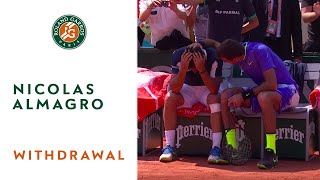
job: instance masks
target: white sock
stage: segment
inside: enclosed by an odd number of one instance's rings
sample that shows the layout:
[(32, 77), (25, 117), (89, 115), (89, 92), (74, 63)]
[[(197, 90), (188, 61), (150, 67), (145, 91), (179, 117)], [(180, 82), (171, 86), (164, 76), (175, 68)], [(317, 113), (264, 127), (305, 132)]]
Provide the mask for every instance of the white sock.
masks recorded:
[(212, 133), (212, 148), (216, 146), (220, 148), (221, 141), (222, 137), (222, 132), (218, 132), (216, 133)]
[(172, 147), (176, 147), (174, 146), (175, 140), (175, 130), (167, 130), (169, 131), (165, 131), (166, 143), (166, 145), (170, 145)]

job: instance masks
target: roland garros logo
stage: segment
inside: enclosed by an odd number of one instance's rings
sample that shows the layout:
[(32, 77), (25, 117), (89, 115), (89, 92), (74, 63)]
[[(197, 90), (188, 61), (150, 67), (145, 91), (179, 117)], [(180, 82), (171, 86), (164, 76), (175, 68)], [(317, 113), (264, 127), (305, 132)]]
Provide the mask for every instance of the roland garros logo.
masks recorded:
[(66, 15), (59, 17), (55, 22), (52, 28), (52, 36), (56, 44), (62, 48), (67, 49), (74, 49), (78, 47), (84, 42), (86, 35), (86, 28), (84, 23), (79, 17), (72, 15)]

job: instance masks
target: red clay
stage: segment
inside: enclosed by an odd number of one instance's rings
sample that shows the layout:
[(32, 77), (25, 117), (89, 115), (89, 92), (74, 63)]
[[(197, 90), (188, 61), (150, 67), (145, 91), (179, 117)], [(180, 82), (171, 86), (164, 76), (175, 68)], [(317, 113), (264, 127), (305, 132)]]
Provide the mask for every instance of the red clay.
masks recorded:
[(290, 179), (320, 179), (320, 158), (318, 156), (308, 162), (300, 160), (279, 160), (279, 165), (275, 168), (271, 170), (259, 170), (256, 166), (257, 160), (251, 160), (243, 166), (223, 165), (210, 165), (206, 163), (207, 157), (195, 157), (185, 156), (179, 157), (179, 160), (169, 163), (162, 163), (157, 160), (162, 152), (158, 151), (157, 152), (150, 154), (145, 157), (138, 157), (138, 179), (153, 179), (157, 180), (162, 179), (171, 180), (200, 179), (204, 180), (209, 179), (222, 179), (224, 180), (231, 179), (235, 180), (236, 178), (241, 179)]

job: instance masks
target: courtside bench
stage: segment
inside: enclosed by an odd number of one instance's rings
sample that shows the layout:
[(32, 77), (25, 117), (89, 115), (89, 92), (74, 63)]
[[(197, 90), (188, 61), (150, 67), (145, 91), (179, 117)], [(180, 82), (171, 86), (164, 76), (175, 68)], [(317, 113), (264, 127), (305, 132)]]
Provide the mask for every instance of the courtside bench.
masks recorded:
[[(291, 112), (283, 112), (277, 118), (277, 152), (280, 158), (291, 158), (308, 160), (312, 158), (315, 151), (319, 149), (319, 121), (318, 112), (313, 110), (309, 107), (302, 104)], [(193, 118), (186, 118), (178, 117), (178, 122), (176, 132), (176, 147), (179, 154), (203, 155), (207, 156), (211, 148), (212, 141), (209, 114), (207, 113), (201, 113)], [(258, 158), (262, 157), (264, 146), (265, 136), (263, 130), (263, 125), (261, 119), (261, 114), (245, 113), (237, 109), (237, 116), (242, 127), (251, 140), (252, 146), (253, 158)], [(150, 49), (142, 49), (138, 51), (138, 66), (148, 68), (157, 71), (170, 72), (171, 60), (171, 51), (161, 51), (152, 48)], [(254, 84), (251, 79), (245, 77), (245, 76), (238, 67), (225, 63), (223, 67), (224, 86), (250, 86)], [(304, 57), (304, 62), (308, 63), (305, 75), (306, 84), (304, 88), (305, 100), (308, 96), (308, 87), (310, 92), (317, 83), (318, 85), (320, 64), (319, 58), (313, 55)], [(244, 134), (241, 130), (237, 129), (237, 139), (241, 140)], [(310, 57), (313, 57), (312, 62)]]
[[(283, 112), (277, 116), (277, 128), (276, 132), (277, 142), (277, 153), (279, 156), (279, 158), (299, 159), (307, 161), (314, 157), (315, 152), (318, 150), (318, 145), (319, 129), (317, 129), (319, 121), (318, 117), (318, 113), (314, 110), (307, 104), (300, 104), (292, 110), (287, 112)], [(263, 155), (263, 150), (265, 146), (265, 136), (263, 124), (261, 118), (261, 113), (254, 114), (249, 110), (244, 108), (243, 110), (238, 109), (236, 113), (238, 118), (242, 123), (244, 130), (251, 140), (253, 149), (253, 158), (258, 158), (260, 152), (260, 157), (264, 156)], [(237, 138), (240, 139), (242, 135), (240, 131)], [(252, 131), (257, 131), (259, 132), (252, 133)]]
[[(277, 116), (277, 153), (280, 158), (285, 158), (302, 159), (307, 161), (312, 158), (319, 147), (319, 121), (318, 112), (311, 109), (311, 107), (304, 104), (299, 104), (299, 106), (292, 111), (284, 112)], [(211, 148), (212, 138), (212, 131), (210, 125), (210, 113), (201, 113), (192, 119), (179, 117), (176, 132), (176, 147), (179, 154), (194, 155), (207, 155)], [(252, 147), (252, 158), (256, 158), (259, 159), (263, 154), (263, 150), (265, 146), (265, 137), (263, 124), (261, 120), (261, 113), (253, 114), (250, 110), (246, 109), (246, 113), (239, 109), (236, 112), (239, 124), (244, 131), (240, 129), (236, 126), (236, 136), (238, 141), (242, 140), (245, 134), (250, 138)]]

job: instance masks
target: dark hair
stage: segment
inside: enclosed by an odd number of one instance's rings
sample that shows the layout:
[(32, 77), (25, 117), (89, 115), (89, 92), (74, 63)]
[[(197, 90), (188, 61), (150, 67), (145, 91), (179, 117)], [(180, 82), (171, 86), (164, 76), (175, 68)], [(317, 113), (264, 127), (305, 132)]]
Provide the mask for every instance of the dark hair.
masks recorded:
[(192, 53), (200, 53), (203, 57), (205, 54), (201, 48), (199, 47), (194, 48), (188, 47), (186, 49), (187, 52)]
[(229, 59), (233, 59), (233, 58), (241, 56), (245, 54), (245, 49), (238, 41), (230, 39), (225, 39), (216, 50), (216, 53), (219, 58), (223, 57)]
[[(201, 48), (199, 47), (195, 48), (186, 48), (186, 51), (190, 53), (199, 53), (203, 56), (205, 56), (205, 54)], [(189, 64), (188, 68), (191, 69), (189, 68), (194, 68), (195, 66), (193, 59), (189, 62)]]

